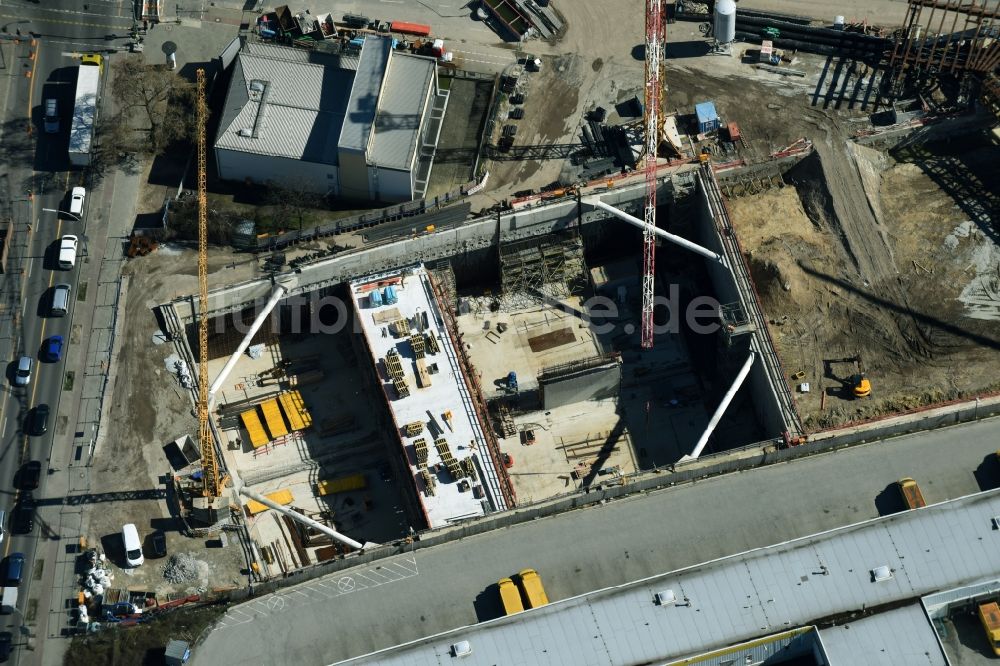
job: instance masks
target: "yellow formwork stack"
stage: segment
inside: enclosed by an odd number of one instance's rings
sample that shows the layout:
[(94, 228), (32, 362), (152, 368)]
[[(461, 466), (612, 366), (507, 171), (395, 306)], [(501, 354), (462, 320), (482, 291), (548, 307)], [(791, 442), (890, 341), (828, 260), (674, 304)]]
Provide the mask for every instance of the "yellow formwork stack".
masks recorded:
[(251, 444), (255, 450), (269, 443), (269, 440), (255, 408), (241, 413), (240, 418), (250, 438)]
[(260, 404), (261, 410), (264, 416), (265, 422), (273, 440), (288, 434), (288, 430), (278, 404), (277, 399), (272, 399)]
[(279, 395), (278, 399), (283, 412), (292, 431), (297, 431), (309, 428), (312, 424), (312, 418), (306, 407), (299, 391), (288, 391)]

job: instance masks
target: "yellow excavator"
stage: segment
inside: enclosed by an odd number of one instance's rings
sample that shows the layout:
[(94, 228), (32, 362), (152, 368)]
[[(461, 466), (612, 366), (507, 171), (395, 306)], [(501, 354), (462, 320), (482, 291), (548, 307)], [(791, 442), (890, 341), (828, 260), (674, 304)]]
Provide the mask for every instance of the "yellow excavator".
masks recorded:
[[(856, 356), (838, 359), (832, 359), (825, 362), (829, 367), (836, 363), (852, 363), (854, 366), (854, 373), (844, 380), (845, 388), (850, 391), (850, 395), (854, 398), (867, 398), (871, 397), (872, 391), (872, 384), (863, 368), (861, 356), (856, 354)], [(833, 376), (832, 372), (828, 372), (828, 376)]]

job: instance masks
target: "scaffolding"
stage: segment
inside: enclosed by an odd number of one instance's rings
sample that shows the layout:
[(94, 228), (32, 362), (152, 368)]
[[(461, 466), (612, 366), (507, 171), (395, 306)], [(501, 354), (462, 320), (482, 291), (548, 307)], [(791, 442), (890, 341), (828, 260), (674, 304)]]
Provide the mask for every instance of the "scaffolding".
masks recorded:
[(567, 235), (554, 235), (541, 239), (526, 239), (500, 245), (499, 252), (501, 279), (501, 294), (498, 300), (500, 309), (507, 312), (529, 308), (553, 299), (559, 299), (582, 293), (587, 285), (587, 269), (584, 256), (582, 239), (577, 234)]
[(892, 100), (900, 97), (906, 85), (921, 85), (938, 79), (939, 75), (948, 74), (963, 82), (971, 81), (969, 74), (987, 75), (1000, 65), (1000, 44), (996, 38), (1000, 24), (1000, 0), (983, 0), (979, 2), (961, 3), (950, 0), (909, 0), (907, 13), (902, 29), (898, 31), (887, 63), (891, 81), (888, 90)]

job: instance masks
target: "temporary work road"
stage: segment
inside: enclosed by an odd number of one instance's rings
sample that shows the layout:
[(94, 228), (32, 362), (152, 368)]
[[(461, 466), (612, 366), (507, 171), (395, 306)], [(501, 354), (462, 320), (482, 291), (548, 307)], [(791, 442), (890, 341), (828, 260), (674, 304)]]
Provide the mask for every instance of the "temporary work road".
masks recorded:
[(499, 609), (495, 582), (528, 566), (539, 570), (551, 599), (556, 600), (872, 518), (900, 507), (895, 481), (907, 475), (917, 479), (929, 504), (955, 498), (1000, 484), (1000, 475), (994, 453), (1000, 432), (1000, 420), (995, 419), (895, 439), (745, 472), (715, 478), (485, 534), (346, 571), (265, 596), (233, 608), (195, 651), (195, 664), (292, 662), (299, 664), (326, 664), (497, 616)]

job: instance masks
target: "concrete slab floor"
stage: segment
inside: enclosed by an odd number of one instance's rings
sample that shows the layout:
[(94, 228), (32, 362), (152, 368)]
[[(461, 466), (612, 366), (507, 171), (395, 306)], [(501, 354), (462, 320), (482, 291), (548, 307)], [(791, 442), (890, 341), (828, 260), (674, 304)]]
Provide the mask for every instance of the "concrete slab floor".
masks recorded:
[[(481, 384), (487, 400), (506, 395), (506, 379), (510, 371), (516, 371), (520, 390), (526, 392), (537, 389), (537, 376), (545, 368), (595, 356), (601, 353), (596, 336), (581, 315), (585, 310), (582, 299), (576, 295), (559, 299), (559, 306), (543, 304), (510, 312), (491, 312), (488, 306), (473, 307), (455, 319), (471, 360), (479, 374)], [(532, 350), (531, 345), (540, 346), (539, 336), (556, 333), (564, 331), (566, 343), (547, 349)], [(498, 333), (497, 326), (502, 323), (507, 326), (506, 332)]]
[[(513, 417), (519, 434), (499, 440), (501, 450), (513, 457), (513, 465), (509, 472), (515, 487), (519, 503), (529, 503), (569, 492), (581, 486), (585, 477), (591, 485), (634, 472), (637, 466), (631, 439), (620, 418), (616, 400), (581, 402), (549, 410), (519, 414)], [(528, 445), (521, 433), (531, 430), (535, 442)], [(583, 476), (578, 479), (572, 479), (572, 472), (580, 464)], [(599, 469), (609, 470), (616, 467), (619, 472), (605, 475), (597, 475)]]
[[(358, 406), (379, 404), (355, 358), (350, 338), (353, 333), (349, 328), (332, 335), (320, 334), (275, 336), (256, 360), (243, 354), (219, 394), (219, 405), (226, 411), (219, 424), (229, 443), (224, 453), (228, 462), (254, 491), (264, 494), (285, 489), (292, 491), (294, 508), (318, 519), (331, 521), (335, 528), (360, 541), (388, 541), (406, 534), (409, 525), (402, 507), (400, 487), (380, 480), (379, 464), (386, 462), (388, 453), (380, 433), (379, 408), (358, 410)], [(274, 376), (269, 371), (287, 361), (290, 375), (309, 370), (321, 370), (323, 378), (315, 383), (297, 387), (312, 418), (313, 426), (254, 450), (238, 418), (241, 401), (253, 403), (277, 395), (289, 388), (287, 381)], [(274, 575), (281, 571), (279, 560), (291, 569), (304, 564), (294, 552), (286, 524), (265, 512), (248, 519), (251, 535), (261, 545), (277, 545), (282, 549), (266, 573)], [(316, 495), (316, 482), (360, 473), (365, 474), (368, 488), (354, 492), (321, 497)], [(354, 420), (339, 431), (324, 433), (326, 422), (348, 416)], [(209, 375), (215, 377), (228, 359), (220, 357), (209, 362)], [(315, 548), (306, 548), (310, 562), (316, 562)]]

